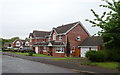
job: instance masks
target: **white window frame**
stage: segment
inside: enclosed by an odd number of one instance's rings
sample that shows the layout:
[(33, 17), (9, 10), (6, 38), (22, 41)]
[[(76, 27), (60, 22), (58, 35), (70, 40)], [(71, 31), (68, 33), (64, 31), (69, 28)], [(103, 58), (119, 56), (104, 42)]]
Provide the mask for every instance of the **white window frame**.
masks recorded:
[(43, 52), (47, 52), (47, 50), (46, 46), (43, 46)]
[(32, 42), (32, 37), (30, 35), (30, 42)]
[(81, 41), (81, 37), (79, 35), (76, 39), (77, 41)]
[(59, 39), (60, 40), (62, 40), (62, 36), (60, 34)]
[(20, 46), (20, 42), (18, 40), (16, 43), (16, 46)]
[(56, 47), (56, 53), (64, 53), (64, 48), (62, 47)]
[(57, 34), (53, 33), (53, 40), (56, 40), (56, 35)]
[(25, 42), (25, 46), (29, 46), (29, 42)]

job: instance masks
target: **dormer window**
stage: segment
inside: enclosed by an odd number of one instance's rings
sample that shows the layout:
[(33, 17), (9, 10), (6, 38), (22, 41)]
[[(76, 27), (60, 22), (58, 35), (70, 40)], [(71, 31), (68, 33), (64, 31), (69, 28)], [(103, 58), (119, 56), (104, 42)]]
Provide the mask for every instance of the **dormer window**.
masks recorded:
[(20, 46), (20, 42), (18, 40), (16, 43), (16, 46)]
[(79, 41), (81, 41), (81, 39), (79, 35), (76, 40)]
[(62, 40), (62, 36), (59, 36), (59, 40)]
[(56, 35), (57, 34), (53, 33), (53, 40), (56, 40)]

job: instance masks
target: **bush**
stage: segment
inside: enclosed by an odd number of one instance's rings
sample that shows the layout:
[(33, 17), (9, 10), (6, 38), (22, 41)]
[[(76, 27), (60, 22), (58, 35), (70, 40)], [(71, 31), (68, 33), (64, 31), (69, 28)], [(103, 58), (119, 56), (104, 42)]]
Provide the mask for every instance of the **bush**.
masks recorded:
[(28, 55), (29, 56), (33, 56), (33, 52), (29, 52)]
[(102, 51), (89, 51), (86, 53), (86, 57), (93, 62), (102, 62), (106, 60), (108, 56), (106, 52)]
[(103, 50), (99, 51), (89, 51), (86, 53), (86, 57), (90, 60), (94, 62), (100, 62), (107, 61), (120, 62), (120, 50)]
[(106, 52), (108, 55), (107, 61), (113, 61), (120, 62), (120, 50), (106, 50)]

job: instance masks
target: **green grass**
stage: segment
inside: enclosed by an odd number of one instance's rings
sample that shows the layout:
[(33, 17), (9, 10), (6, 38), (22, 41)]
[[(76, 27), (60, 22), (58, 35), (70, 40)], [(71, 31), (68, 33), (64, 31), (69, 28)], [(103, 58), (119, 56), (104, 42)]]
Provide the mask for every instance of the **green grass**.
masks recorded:
[[(44, 57), (52, 57), (54, 56), (50, 56), (42, 54), (33, 54), (33, 56)], [(18, 52), (11, 52), (13, 53), (23, 55), (28, 55), (28, 53), (24, 53)]]
[(24, 53), (18, 52), (11, 52), (13, 53), (23, 55), (28, 55), (28, 53)]
[(62, 58), (51, 58), (51, 60), (64, 60), (75, 59), (86, 59), (84, 58), (72, 58), (68, 57), (64, 57)]
[(118, 68), (118, 63), (116, 62), (101, 62), (97, 63), (99, 62), (95, 62), (90, 64), (93, 65), (105, 68), (116, 69)]
[(87, 61), (89, 62), (82, 62), (79, 64), (83, 65), (87, 65), (96, 66), (104, 68), (113, 69), (118, 69), (118, 62), (91, 62)]
[(50, 56), (42, 54), (33, 54), (33, 56), (45, 57), (52, 57), (54, 56)]

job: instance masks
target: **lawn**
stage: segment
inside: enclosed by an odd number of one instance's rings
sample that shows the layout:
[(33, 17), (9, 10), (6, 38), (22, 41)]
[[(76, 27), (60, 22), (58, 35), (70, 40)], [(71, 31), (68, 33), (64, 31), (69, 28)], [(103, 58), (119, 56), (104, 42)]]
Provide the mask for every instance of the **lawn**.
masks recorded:
[[(33, 56), (45, 57), (53, 57), (51, 56), (50, 56), (42, 54), (33, 54)], [(11, 52), (13, 53), (23, 55), (28, 55), (28, 53), (24, 53), (18, 52)]]
[(116, 69), (118, 68), (118, 63), (116, 62), (95, 62), (90, 64), (93, 65), (105, 68)]
[(83, 65), (87, 65), (99, 67), (111, 69), (118, 69), (118, 62), (83, 62), (79, 64)]

